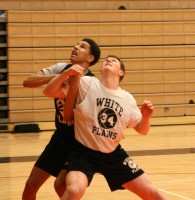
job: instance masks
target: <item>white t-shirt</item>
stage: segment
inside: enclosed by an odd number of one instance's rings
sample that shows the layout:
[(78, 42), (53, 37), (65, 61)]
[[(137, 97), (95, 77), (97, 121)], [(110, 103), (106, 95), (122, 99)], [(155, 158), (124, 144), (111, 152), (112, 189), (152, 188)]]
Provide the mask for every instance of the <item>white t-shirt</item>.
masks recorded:
[(99, 151), (106, 153), (109, 153), (115, 150), (119, 143), (124, 137), (124, 131), (127, 126), (134, 127), (138, 124), (142, 117), (141, 113), (133, 96), (129, 93), (119, 88), (115, 90), (110, 89), (101, 84), (101, 82), (95, 77), (85, 77), (85, 76), (81, 78), (77, 103), (74, 113), (75, 137), (77, 141), (81, 143), (85, 146), (94, 150)]

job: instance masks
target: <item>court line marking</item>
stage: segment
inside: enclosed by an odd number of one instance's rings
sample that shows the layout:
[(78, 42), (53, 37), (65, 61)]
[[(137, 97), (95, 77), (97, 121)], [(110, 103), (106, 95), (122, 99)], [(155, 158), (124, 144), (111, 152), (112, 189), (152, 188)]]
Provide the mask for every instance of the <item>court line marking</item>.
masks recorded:
[(157, 183), (161, 183), (159, 184), (163, 183), (161, 184), (166, 183), (174, 183), (183, 182), (181, 183), (186, 182), (191, 182), (195, 181), (195, 180), (191, 179), (192, 180), (182, 180), (174, 181), (176, 180), (170, 181), (157, 181), (153, 182), (156, 184)]
[(169, 194), (173, 196), (178, 197), (185, 200), (193, 200), (193, 199), (180, 195), (177, 194), (169, 191), (165, 190), (159, 188), (159, 190), (165, 193)]

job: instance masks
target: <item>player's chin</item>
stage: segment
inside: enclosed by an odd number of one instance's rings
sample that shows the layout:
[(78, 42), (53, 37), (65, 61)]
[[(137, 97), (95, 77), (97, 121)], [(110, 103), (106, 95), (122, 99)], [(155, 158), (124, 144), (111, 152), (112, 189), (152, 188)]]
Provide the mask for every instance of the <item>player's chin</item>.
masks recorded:
[(70, 59), (71, 62), (73, 63), (77, 62), (77, 58), (75, 56), (71, 56)]

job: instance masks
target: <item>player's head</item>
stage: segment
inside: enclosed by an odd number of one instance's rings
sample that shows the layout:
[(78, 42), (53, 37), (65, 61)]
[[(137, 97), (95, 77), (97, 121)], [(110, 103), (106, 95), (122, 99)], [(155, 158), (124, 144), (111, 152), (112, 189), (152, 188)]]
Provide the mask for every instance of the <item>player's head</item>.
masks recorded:
[(87, 42), (90, 46), (90, 53), (94, 58), (92, 62), (91, 61), (90, 66), (94, 65), (99, 61), (101, 53), (100, 49), (97, 43), (93, 40), (89, 38), (84, 38), (81, 40)]
[(122, 73), (120, 73), (120, 76), (119, 81), (120, 83), (123, 79), (125, 75), (125, 67), (124, 63), (118, 56), (114, 55), (108, 55), (106, 58), (106, 59), (111, 58), (117, 59), (118, 60), (120, 65), (120, 71), (121, 69)]
[(94, 40), (88, 38), (84, 38), (75, 45), (70, 57), (70, 60), (72, 64), (78, 64), (84, 67), (88, 67), (93, 65), (97, 63), (100, 57), (101, 52), (99, 47)]

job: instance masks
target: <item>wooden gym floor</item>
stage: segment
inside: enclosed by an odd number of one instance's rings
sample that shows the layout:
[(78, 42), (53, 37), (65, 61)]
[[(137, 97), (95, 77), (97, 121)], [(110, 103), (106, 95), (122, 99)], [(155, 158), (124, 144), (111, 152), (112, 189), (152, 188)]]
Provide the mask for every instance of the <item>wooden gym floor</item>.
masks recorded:
[[(195, 125), (190, 123), (191, 124), (176, 125), (162, 125), (158, 126), (154, 125), (151, 127), (149, 135), (145, 136), (138, 135), (131, 129), (127, 129), (126, 134), (126, 138), (122, 141), (122, 145), (131, 156), (137, 164), (147, 172), (155, 185), (171, 200), (195, 200)], [(25, 182), (36, 159), (48, 142), (53, 132), (54, 131), (42, 131), (38, 133), (21, 133), (17, 134), (7, 133), (0, 133), (0, 200), (20, 200)], [(82, 200), (106, 200), (110, 199), (119, 200), (138, 200), (138, 197), (126, 190), (111, 192), (103, 176), (96, 174), (90, 186), (87, 190)], [(53, 200), (58, 199), (53, 188), (54, 177), (52, 177), (41, 188), (38, 193), (37, 200)]]

